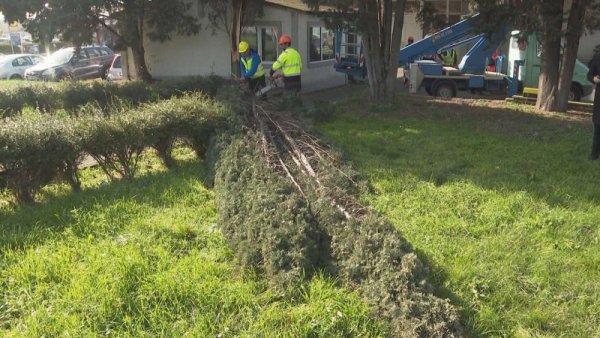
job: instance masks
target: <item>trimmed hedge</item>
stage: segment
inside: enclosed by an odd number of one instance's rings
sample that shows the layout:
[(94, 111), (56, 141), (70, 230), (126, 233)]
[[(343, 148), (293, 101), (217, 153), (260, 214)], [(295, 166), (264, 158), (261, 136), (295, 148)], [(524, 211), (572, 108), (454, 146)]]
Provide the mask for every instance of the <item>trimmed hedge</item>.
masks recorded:
[(61, 178), (69, 182), (74, 190), (79, 190), (80, 186), (77, 174), (77, 164), (81, 154), (75, 126), (55, 118), (50, 119), (38, 117), (33, 119), (25, 119), (17, 121), (9, 121), (4, 124), (0, 124), (0, 168), (4, 169), (7, 188), (11, 190), (16, 200), (20, 203), (33, 202), (33, 196), (38, 189), (55, 178)]
[(287, 179), (269, 168), (260, 150), (261, 136), (253, 132), (249, 133), (222, 138), (217, 147), (220, 156), (216, 163), (215, 186), (220, 225), (243, 266), (261, 271), (267, 275), (274, 285), (284, 287), (289, 283), (297, 283), (319, 271), (328, 273), (345, 285), (358, 291), (378, 316), (388, 321), (394, 336), (411, 337), (455, 337), (464, 335), (457, 311), (447, 300), (438, 298), (432, 293), (433, 287), (427, 282), (428, 272), (407, 242), (388, 220), (371, 211), (359, 219), (345, 219), (331, 203), (331, 196), (356, 196), (354, 185), (325, 161), (319, 163), (319, 176), (323, 187), (300, 175), (295, 176), (305, 193), (301, 196)]
[(138, 171), (138, 160), (146, 148), (155, 148), (166, 166), (171, 167), (175, 164), (170, 154), (175, 140), (180, 139), (188, 142), (196, 151), (199, 156), (203, 156), (211, 135), (217, 130), (231, 125), (233, 117), (228, 107), (212, 100), (202, 93), (186, 93), (179, 97), (152, 104), (145, 104), (137, 108), (108, 116), (97, 105), (86, 106), (86, 115), (80, 118), (51, 116), (22, 117), (8, 120), (0, 125), (0, 172), (5, 171), (6, 186), (13, 194), (17, 202), (24, 203), (33, 202), (35, 194), (40, 188), (53, 180), (62, 180), (68, 182), (74, 190), (79, 190), (79, 182), (77, 168), (82, 158), (87, 155), (92, 156), (110, 179), (124, 178), (129, 179), (135, 177)]
[(191, 77), (174, 80), (157, 81), (151, 84), (139, 81), (129, 81), (120, 83), (108, 82), (64, 82), (52, 84), (36, 82), (26, 82), (22, 85), (6, 89), (0, 91), (0, 117), (10, 117), (20, 115), (26, 107), (35, 108), (42, 112), (53, 114), (54, 111), (63, 109), (72, 114), (79, 114), (78, 108), (89, 103), (95, 103), (102, 107), (111, 107), (116, 101), (125, 100), (135, 105), (147, 102), (155, 102), (161, 99), (166, 99), (176, 96), (180, 96), (186, 92), (202, 92), (210, 96), (215, 96), (217, 92), (226, 82), (223, 78), (215, 76), (207, 77)]

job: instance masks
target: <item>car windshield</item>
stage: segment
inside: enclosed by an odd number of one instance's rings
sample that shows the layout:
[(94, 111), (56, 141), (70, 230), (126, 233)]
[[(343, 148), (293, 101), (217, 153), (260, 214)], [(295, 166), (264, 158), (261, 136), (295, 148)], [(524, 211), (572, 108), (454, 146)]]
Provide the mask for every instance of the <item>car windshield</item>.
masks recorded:
[(48, 57), (46, 60), (47, 63), (56, 64), (62, 64), (66, 63), (70, 61), (74, 53), (73, 49), (62, 49), (57, 51)]

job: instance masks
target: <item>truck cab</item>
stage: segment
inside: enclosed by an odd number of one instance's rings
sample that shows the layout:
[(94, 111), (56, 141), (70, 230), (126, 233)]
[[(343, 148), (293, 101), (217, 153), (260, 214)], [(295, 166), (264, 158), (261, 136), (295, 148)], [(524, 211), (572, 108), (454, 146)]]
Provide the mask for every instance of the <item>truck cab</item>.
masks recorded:
[[(512, 75), (518, 79), (520, 88), (528, 87), (531, 88), (537, 88), (540, 74), (541, 58), (541, 47), (536, 35), (532, 34), (525, 39), (519, 39), (519, 31), (512, 31), (511, 34), (508, 59), (509, 64), (508, 67), (509, 73), (514, 71), (517, 73)], [(592, 83), (587, 80), (588, 67), (578, 59), (575, 65), (569, 101), (580, 101), (585, 97), (591, 94), (594, 88)], [(518, 65), (515, 69), (515, 63)]]

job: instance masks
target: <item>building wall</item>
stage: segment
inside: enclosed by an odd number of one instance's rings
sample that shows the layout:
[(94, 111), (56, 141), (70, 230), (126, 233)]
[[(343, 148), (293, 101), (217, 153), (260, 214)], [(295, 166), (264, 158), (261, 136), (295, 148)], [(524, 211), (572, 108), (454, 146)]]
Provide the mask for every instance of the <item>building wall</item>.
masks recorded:
[[(230, 49), (227, 34), (220, 30), (214, 31), (210, 28), (202, 30), (198, 35), (188, 36), (180, 36), (174, 35), (170, 41), (160, 42), (145, 41), (146, 51), (146, 61), (150, 72), (156, 79), (165, 78), (200, 75), (217, 75), (230, 78), (231, 69), (230, 60)], [(207, 27), (209, 23), (208, 19), (199, 6), (197, 2), (193, 2), (192, 13), (199, 15), (203, 27)]]
[[(157, 42), (146, 41), (146, 60), (151, 74), (157, 79), (197, 75), (217, 75), (225, 77), (231, 77), (230, 49), (227, 34), (221, 30), (213, 32), (210, 28), (195, 36), (173, 36), (172, 40), (161, 43)], [(333, 65), (333, 60), (314, 63), (309, 63), (309, 25), (321, 22), (318, 18), (312, 16), (307, 13), (276, 6), (266, 5), (265, 10), (265, 15), (257, 20), (256, 25), (278, 26), (278, 37), (282, 34), (290, 34), (293, 39), (293, 47), (299, 51), (303, 59), (302, 85), (305, 92), (328, 88), (345, 84), (345, 77), (334, 70)], [(204, 26), (208, 26), (208, 20), (196, 1), (191, 9), (199, 15)], [(267, 72), (271, 67), (273, 62), (263, 62)]]
[[(279, 28), (279, 37), (283, 34), (287, 34), (291, 36), (293, 41), (292, 46), (301, 54), (303, 63), (302, 78), (302, 87), (304, 92), (309, 92), (339, 86), (345, 84), (345, 76), (336, 72), (333, 66), (334, 60), (315, 62), (309, 62), (309, 27), (312, 25), (325, 25), (319, 19), (304, 12), (289, 9), (278, 6), (270, 6), (266, 5), (264, 15), (255, 22), (255, 26), (275, 26)], [(263, 61), (264, 66), (267, 71), (271, 69), (273, 62)], [(282, 49), (278, 49), (279, 54)]]

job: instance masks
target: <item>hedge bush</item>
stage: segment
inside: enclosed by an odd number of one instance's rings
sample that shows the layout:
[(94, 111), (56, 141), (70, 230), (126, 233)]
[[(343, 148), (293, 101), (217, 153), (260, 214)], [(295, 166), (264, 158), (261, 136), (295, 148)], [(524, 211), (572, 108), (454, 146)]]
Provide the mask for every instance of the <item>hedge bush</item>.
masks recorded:
[(61, 178), (68, 182), (74, 190), (80, 190), (80, 184), (77, 172), (77, 164), (81, 158), (81, 154), (75, 126), (67, 121), (56, 118), (47, 118), (37, 117), (8, 122), (0, 125), (0, 168), (3, 168), (7, 186), (12, 192), (17, 202), (22, 203), (32, 202), (36, 191), (42, 186), (57, 178)]
[(253, 132), (222, 139), (217, 145), (219, 156), (216, 167), (215, 186), (221, 228), (236, 252), (239, 260), (244, 266), (263, 271), (276, 286), (299, 282), (317, 271), (327, 272), (346, 286), (357, 290), (378, 316), (389, 322), (394, 336), (411, 337), (454, 337), (464, 335), (457, 311), (447, 300), (436, 297), (427, 281), (428, 271), (418, 258), (409, 244), (389, 221), (370, 210), (361, 218), (345, 219), (331, 203), (331, 196), (349, 196), (357, 198), (352, 182), (326, 162), (319, 163), (319, 176), (322, 186), (297, 174), (296, 178), (305, 191), (302, 196), (288, 180), (267, 165), (260, 149), (261, 136)]
[(77, 166), (85, 155), (91, 155), (110, 179), (126, 178), (130, 179), (136, 176), (140, 157), (146, 148), (155, 148), (167, 167), (175, 165), (171, 153), (175, 140), (181, 139), (190, 143), (200, 156), (204, 156), (211, 136), (216, 130), (230, 126), (233, 118), (229, 108), (212, 100), (202, 93), (186, 93), (178, 97), (152, 104), (145, 104), (135, 109), (123, 110), (119, 114), (107, 115), (99, 105), (86, 105), (86, 112), (84, 117), (65, 117), (38, 115), (9, 119), (0, 125), (0, 172), (4, 172), (6, 186), (13, 194), (17, 202), (22, 203), (33, 202), (35, 193), (43, 186), (53, 180), (59, 179), (68, 182), (75, 191), (79, 189)]
[(225, 79), (215, 76), (207, 77), (190, 77), (179, 79), (159, 81), (151, 84), (139, 81), (129, 81), (120, 83), (95, 81), (91, 82), (72, 81), (51, 84), (36, 82), (26, 82), (22, 85), (6, 89), (0, 90), (0, 117), (8, 117), (20, 115), (26, 107), (36, 108), (43, 112), (50, 113), (62, 109), (76, 115), (79, 107), (92, 102), (102, 107), (111, 107), (116, 100), (125, 100), (135, 105), (147, 102), (155, 102), (159, 100), (183, 95), (183, 93), (200, 91), (210, 96), (215, 96), (217, 92), (225, 83)]

